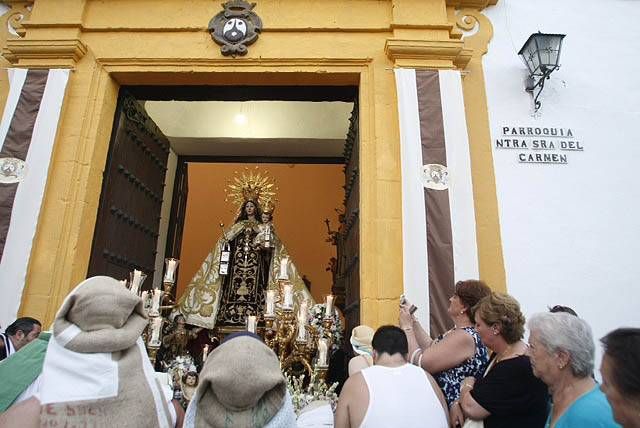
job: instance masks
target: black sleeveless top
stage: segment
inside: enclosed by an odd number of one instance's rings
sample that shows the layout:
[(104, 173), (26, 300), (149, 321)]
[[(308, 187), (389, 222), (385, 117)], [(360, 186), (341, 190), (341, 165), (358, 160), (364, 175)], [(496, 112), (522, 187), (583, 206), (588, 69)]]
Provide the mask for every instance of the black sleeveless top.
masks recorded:
[(484, 377), (477, 380), (471, 394), (475, 401), (492, 414), (484, 420), (484, 428), (544, 428), (548, 412), (548, 393), (546, 385), (539, 379), (534, 376), (528, 356), (523, 355), (496, 363)]

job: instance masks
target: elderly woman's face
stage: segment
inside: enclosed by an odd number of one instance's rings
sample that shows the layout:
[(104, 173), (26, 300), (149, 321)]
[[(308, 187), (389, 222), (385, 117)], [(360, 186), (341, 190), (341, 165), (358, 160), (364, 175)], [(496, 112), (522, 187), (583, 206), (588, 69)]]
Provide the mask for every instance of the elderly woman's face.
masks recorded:
[(560, 364), (556, 356), (549, 353), (546, 347), (540, 342), (538, 334), (534, 331), (529, 334), (529, 345), (527, 353), (529, 355), (532, 368), (534, 375), (540, 379), (548, 385), (553, 384), (559, 372), (558, 364)]
[(612, 408), (615, 421), (624, 426), (635, 426), (638, 411), (637, 408), (638, 404), (633, 402), (622, 394), (616, 387), (612, 378), (613, 372), (612, 362), (606, 353), (602, 359), (601, 368), (602, 380), (601, 389), (606, 396)]

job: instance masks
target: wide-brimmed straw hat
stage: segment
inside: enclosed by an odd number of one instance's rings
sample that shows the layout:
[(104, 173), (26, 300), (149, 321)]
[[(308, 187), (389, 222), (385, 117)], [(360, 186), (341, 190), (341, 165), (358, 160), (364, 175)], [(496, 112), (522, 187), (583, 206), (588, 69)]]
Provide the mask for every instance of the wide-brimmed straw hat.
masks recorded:
[(372, 355), (372, 341), (375, 331), (370, 327), (366, 325), (361, 325), (354, 328), (351, 335), (350, 342), (355, 352), (362, 355), (363, 354)]

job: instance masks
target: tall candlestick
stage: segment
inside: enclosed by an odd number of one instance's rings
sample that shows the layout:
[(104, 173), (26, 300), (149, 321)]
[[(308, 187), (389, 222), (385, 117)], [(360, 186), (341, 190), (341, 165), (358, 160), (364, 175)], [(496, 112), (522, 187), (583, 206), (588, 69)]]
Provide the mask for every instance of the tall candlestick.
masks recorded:
[(160, 316), (152, 319), (151, 324), (151, 337), (149, 341), (149, 346), (155, 347), (159, 347), (161, 344), (160, 338), (161, 328), (163, 320)]
[(280, 272), (278, 278), (279, 279), (289, 279), (287, 270), (288, 258), (284, 256), (281, 260), (280, 265)]
[(317, 362), (318, 366), (322, 366), (325, 367), (328, 365), (327, 362), (328, 344), (326, 339), (322, 338), (318, 340), (318, 358)]
[(265, 316), (271, 316), (275, 315), (275, 290), (267, 290), (266, 295), (266, 303)]
[(149, 292), (145, 290), (146, 291), (143, 291), (141, 295), (141, 299), (143, 304), (143, 309), (147, 314), (148, 310), (148, 296)]
[(203, 364), (204, 362), (207, 358), (209, 350), (209, 345), (207, 344), (205, 344), (203, 348), (202, 360)]
[(305, 321), (307, 317), (308, 304), (306, 300), (303, 300), (300, 305), (298, 313), (299, 318), (300, 317), (304, 317)]
[(169, 258), (165, 259), (165, 266), (166, 264), (165, 275), (163, 281), (163, 282), (168, 283), (174, 283), (175, 281), (175, 275), (179, 260), (178, 260), (174, 258)]
[(256, 333), (256, 316), (252, 315), (249, 315), (247, 318), (247, 329), (249, 332)]
[(135, 269), (133, 273), (130, 283), (130, 291), (134, 294), (138, 295), (140, 286), (145, 278), (146, 278), (146, 274), (145, 276), (142, 271)]
[(152, 300), (152, 304), (149, 313), (150, 316), (158, 316), (159, 314), (160, 302), (163, 292), (162, 290), (158, 289), (154, 289), (153, 291)]
[(325, 318), (332, 317), (333, 315), (333, 306), (334, 296), (332, 295), (327, 295), (326, 297), (325, 314)]
[(283, 285), (283, 308), (288, 309), (293, 309), (293, 285), (289, 283)]
[(306, 341), (306, 337), (307, 311), (307, 302), (303, 301), (300, 306), (298, 314), (298, 330), (297, 341)]

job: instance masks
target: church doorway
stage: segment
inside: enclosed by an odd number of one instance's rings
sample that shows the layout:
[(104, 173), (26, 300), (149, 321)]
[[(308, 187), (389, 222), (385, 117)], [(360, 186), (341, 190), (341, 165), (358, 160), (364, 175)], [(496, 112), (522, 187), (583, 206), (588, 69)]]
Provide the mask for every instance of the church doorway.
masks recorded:
[(150, 274), (144, 285), (148, 288), (161, 282), (165, 256), (181, 259), (176, 288), (179, 297), (222, 232), (221, 224), (229, 226), (237, 215), (237, 207), (225, 200), (225, 189), (233, 178), (247, 170), (268, 173), (278, 189), (274, 223), (301, 275), (309, 284), (314, 299), (319, 302), (328, 294), (335, 294), (347, 321), (347, 328), (359, 324), (359, 255), (358, 88), (354, 86), (186, 86), (132, 86), (121, 88), (110, 144), (89, 266), (88, 275), (106, 274), (123, 279), (134, 267)]

